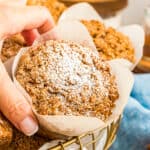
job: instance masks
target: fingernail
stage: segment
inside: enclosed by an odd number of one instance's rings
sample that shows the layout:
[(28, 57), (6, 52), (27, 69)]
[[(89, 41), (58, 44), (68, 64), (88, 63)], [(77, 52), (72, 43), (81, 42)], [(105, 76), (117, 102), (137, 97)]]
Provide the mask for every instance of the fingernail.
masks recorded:
[(34, 134), (38, 131), (38, 126), (36, 122), (30, 117), (26, 117), (19, 125), (19, 126), (21, 130), (25, 135), (30, 136)]

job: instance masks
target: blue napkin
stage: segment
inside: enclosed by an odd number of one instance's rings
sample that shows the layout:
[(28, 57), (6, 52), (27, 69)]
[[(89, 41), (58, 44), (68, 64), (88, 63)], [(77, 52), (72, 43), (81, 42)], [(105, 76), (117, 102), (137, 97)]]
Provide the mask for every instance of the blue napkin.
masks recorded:
[(150, 74), (142, 74), (138, 75), (135, 75), (135, 81), (132, 92), (127, 105), (124, 112), (123, 119), (121, 123), (120, 128), (118, 132), (116, 140), (112, 147), (111, 146), (110, 150), (146, 150), (148, 145), (150, 145)]

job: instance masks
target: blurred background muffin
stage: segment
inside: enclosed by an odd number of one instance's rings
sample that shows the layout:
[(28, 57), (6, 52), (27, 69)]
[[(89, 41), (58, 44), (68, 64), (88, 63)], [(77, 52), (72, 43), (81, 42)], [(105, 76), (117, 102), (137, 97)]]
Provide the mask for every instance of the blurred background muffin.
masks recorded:
[(8, 59), (16, 55), (20, 49), (21, 48), (25, 46), (26, 46), (26, 44), (23, 37), (21, 36), (23, 35), (18, 34), (13, 36), (12, 36), (4, 40), (4, 42), (2, 48), (0, 57), (3, 62), (7, 61)]
[(1, 112), (0, 113), (0, 149), (3, 149), (8, 147), (12, 140), (13, 136), (13, 130), (11, 124), (10, 125), (9, 121), (6, 120), (4, 116), (3, 116)]
[(40, 148), (43, 144), (49, 141), (49, 139), (42, 137), (38, 136), (37, 134), (33, 136), (30, 137), (25, 135), (13, 127), (9, 121), (3, 116), (1, 112), (0, 113), (0, 150), (36, 150)]
[(100, 56), (103, 60), (110, 60), (118, 58), (123, 58), (129, 60), (129, 61), (134, 63), (135, 59), (134, 57), (135, 57), (134, 49), (128, 37), (123, 34), (115, 29), (111, 27), (104, 27), (106, 26), (102, 23), (98, 21), (93, 20), (89, 21), (83, 20), (81, 22), (85, 25), (92, 37)]
[(11, 143), (8, 148), (4, 150), (37, 150), (44, 144), (49, 141), (48, 139), (40, 136), (36, 134), (34, 136), (30, 136), (30, 137), (25, 135), (16, 129), (13, 129), (13, 138)]

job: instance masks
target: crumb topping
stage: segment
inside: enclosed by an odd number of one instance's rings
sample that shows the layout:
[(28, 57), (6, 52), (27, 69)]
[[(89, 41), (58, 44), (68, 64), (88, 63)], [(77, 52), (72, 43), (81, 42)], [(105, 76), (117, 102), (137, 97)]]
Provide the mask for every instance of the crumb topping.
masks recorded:
[(94, 116), (100, 118), (104, 120), (110, 115), (115, 101), (119, 96), (116, 83), (115, 82), (115, 78), (112, 74), (108, 64), (105, 62), (100, 60), (99, 56), (93, 51), (88, 48), (82, 46), (71, 42), (57, 41), (49, 41), (30, 48), (21, 58), (16, 72), (16, 78), (29, 94), (33, 100), (33, 104), (38, 113), (44, 115), (73, 115)]
[(134, 49), (128, 37), (124, 35), (120, 32), (116, 31), (115, 29), (111, 27), (107, 28), (103, 24), (98, 21), (93, 20), (89, 21), (83, 20), (81, 22), (85, 25), (93, 38), (93, 40), (99, 53), (100, 57), (104, 60), (109, 60), (117, 58), (123, 58), (129, 60), (130, 62), (134, 62), (135, 60), (134, 53)]

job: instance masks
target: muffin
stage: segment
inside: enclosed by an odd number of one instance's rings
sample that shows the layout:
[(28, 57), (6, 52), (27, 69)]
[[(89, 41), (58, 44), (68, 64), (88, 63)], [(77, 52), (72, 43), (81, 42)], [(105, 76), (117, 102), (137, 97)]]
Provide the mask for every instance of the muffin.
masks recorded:
[(20, 49), (21, 48), (25, 46), (26, 44), (23, 37), (19, 34), (12, 36), (4, 40), (4, 42), (2, 48), (0, 57), (3, 62), (7, 61), (8, 59), (16, 55)]
[(116, 31), (114, 28), (110, 27), (106, 28), (104, 24), (98, 21), (94, 20), (86, 21), (88, 20), (82, 20), (81, 22), (85, 25), (92, 37), (98, 51), (100, 56), (103, 60), (110, 60), (118, 58), (123, 58), (129, 60), (129, 61), (134, 63), (135, 61), (135, 54), (133, 46), (130, 41), (129, 38), (120, 32)]
[(48, 142), (48, 139), (46, 138), (41, 137), (36, 134), (36, 135), (30, 137), (25, 135), (17, 130), (15, 129), (14, 128), (14, 133), (12, 142), (8, 148), (6, 149), (9, 150), (38, 150), (41, 146), (47, 142)]
[(5, 119), (1, 113), (0, 114), (0, 149), (6, 148), (11, 142), (12, 140), (13, 132), (12, 127), (9, 122)]
[(0, 150), (37, 150), (39, 148), (45, 143), (49, 141), (47, 138), (41, 137), (36, 134), (36, 135), (29, 137), (25, 135), (13, 127), (5, 117), (0, 113)]
[(105, 120), (111, 115), (113, 107), (115, 106), (115, 102), (119, 96), (117, 86), (115, 80), (115, 76), (111, 72), (111, 70), (108, 64), (99, 58), (98, 54), (90, 49), (74, 43), (65, 41), (53, 41), (52, 40), (45, 42), (41, 43), (29, 48), (22, 56), (19, 62), (15, 75), (17, 80), (30, 96), (32, 99), (33, 106), (37, 112), (42, 115), (56, 115), (77, 116), (96, 117), (100, 119)]
[(55, 21), (56, 23), (59, 17), (66, 8), (66, 6), (62, 3), (56, 0), (28, 0), (27, 4), (30, 5), (37, 5), (46, 6), (49, 10), (53, 17)]

